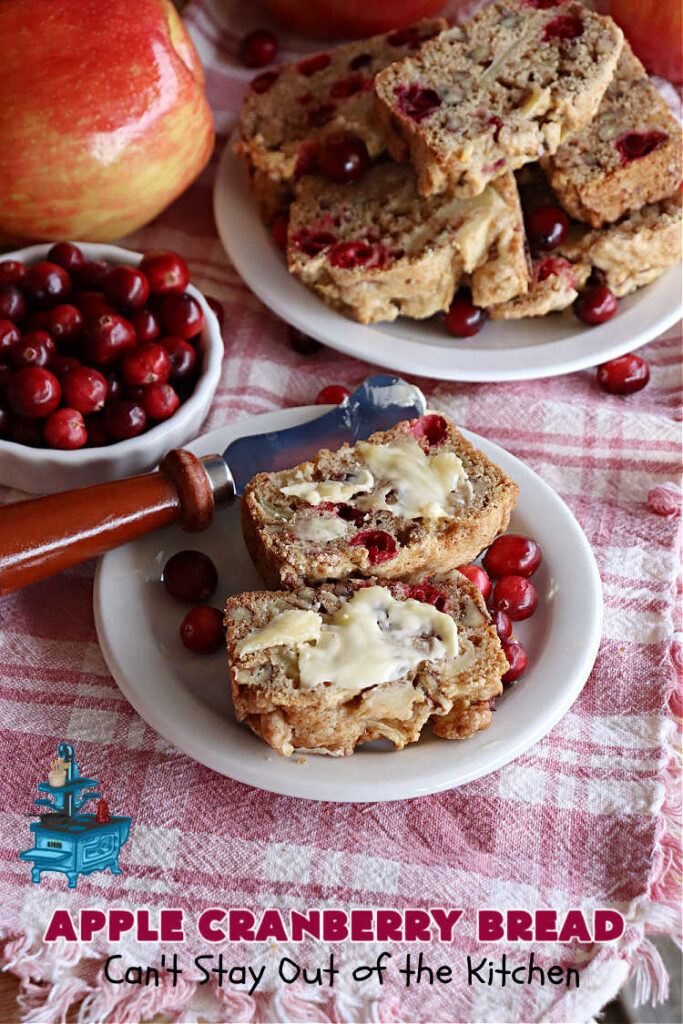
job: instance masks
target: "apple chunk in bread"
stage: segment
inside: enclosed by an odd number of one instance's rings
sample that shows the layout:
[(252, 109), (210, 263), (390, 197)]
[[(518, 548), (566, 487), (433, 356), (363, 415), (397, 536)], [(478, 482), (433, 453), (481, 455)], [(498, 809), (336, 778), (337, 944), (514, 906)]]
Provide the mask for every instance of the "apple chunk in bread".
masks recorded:
[(259, 474), (249, 482), (242, 499), (242, 520), (247, 548), (268, 586), (292, 588), (360, 575), (399, 580), (411, 574), (448, 571), (474, 559), (507, 525), (519, 488), (503, 471), (466, 440), (448, 419), (434, 412), (414, 421), (405, 421), (352, 446), (344, 445), (336, 451), (322, 450), (313, 460), (290, 470)]
[(386, 737), (398, 749), (418, 739), (425, 724), (431, 722), (438, 736), (461, 739), (490, 725), (492, 701), (502, 690), (501, 680), (509, 665), (478, 589), (456, 571), (438, 578), (425, 578), (413, 583), (356, 580), (287, 592), (255, 592), (229, 598), (225, 614), (233, 703), (238, 720), (246, 723), (256, 735), (286, 757), (297, 751), (341, 756), (351, 754), (359, 743)]

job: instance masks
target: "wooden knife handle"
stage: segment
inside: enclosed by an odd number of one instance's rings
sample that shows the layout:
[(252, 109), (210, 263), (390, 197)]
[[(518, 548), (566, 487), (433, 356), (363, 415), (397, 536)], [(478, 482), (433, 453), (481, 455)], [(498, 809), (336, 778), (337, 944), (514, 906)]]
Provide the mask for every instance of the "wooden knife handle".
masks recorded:
[(158, 472), (7, 505), (0, 509), (0, 594), (6, 594), (112, 549), (147, 533), (177, 521), (188, 531), (204, 530), (212, 520), (214, 507), (213, 488), (200, 460), (186, 450), (173, 450), (163, 459)]

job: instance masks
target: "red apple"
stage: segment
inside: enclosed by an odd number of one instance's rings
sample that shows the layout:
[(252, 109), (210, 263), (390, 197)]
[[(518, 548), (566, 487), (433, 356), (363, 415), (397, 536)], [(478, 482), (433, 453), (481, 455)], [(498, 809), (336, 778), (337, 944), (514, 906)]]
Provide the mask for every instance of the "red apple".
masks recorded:
[(600, 0), (599, 8), (611, 14), (623, 30), (634, 51), (649, 72), (666, 78), (677, 84), (683, 80), (682, 7), (676, 0), (608, 0)]
[(0, 72), (0, 240), (4, 243), (69, 238), (102, 241), (112, 240), (151, 220), (193, 181), (208, 161), (213, 145), (213, 122), (204, 91), (204, 77), (198, 56), (170, 0), (5, 0), (0, 5), (0, 39), (4, 40)]
[(313, 36), (339, 38), (360, 37), (408, 25), (422, 18), (436, 14), (444, 7), (445, 0), (374, 0), (373, 4), (364, 0), (300, 0), (267, 0), (267, 6), (272, 13), (291, 29)]

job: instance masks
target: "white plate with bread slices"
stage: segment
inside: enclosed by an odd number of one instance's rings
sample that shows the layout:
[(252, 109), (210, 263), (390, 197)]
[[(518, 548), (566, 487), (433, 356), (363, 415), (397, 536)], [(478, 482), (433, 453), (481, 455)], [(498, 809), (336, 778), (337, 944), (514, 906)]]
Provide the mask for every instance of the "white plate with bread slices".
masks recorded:
[(555, 376), (595, 366), (640, 347), (667, 329), (682, 315), (680, 265), (668, 269), (658, 280), (619, 300), (619, 307), (612, 319), (598, 326), (586, 327), (569, 311), (515, 320), (489, 320), (475, 337), (455, 338), (447, 332), (442, 314), (423, 320), (400, 318), (394, 321), (365, 325), (348, 318), (325, 305), (322, 300), (288, 272), (285, 254), (275, 246), (250, 193), (245, 168), (232, 151), (231, 139), (224, 149), (215, 182), (214, 209), (218, 231), (229, 257), (249, 288), (277, 315), (300, 330), (336, 350), (394, 371), (445, 380), (495, 382)]
[[(603, 596), (597, 567), (586, 537), (567, 506), (538, 475), (500, 447), (465, 430), (463, 435), (519, 484), (520, 492), (508, 529), (534, 538), (543, 550), (543, 561), (533, 577), (540, 599), (534, 617), (515, 624), (515, 635), (526, 648), (530, 662), (524, 675), (498, 697), (491, 727), (463, 740), (441, 739), (425, 728), (419, 740), (396, 752), (386, 739), (360, 745), (352, 756), (330, 757), (315, 755), (281, 757), (236, 720), (232, 708), (226, 651), (201, 657), (188, 652), (180, 641), (179, 626), (188, 608), (169, 597), (160, 579), (168, 557), (186, 548), (197, 548), (212, 558), (220, 577), (212, 603), (220, 607), (230, 595), (265, 589), (244, 544), (237, 503), (217, 513), (210, 529), (193, 537), (172, 526), (105, 555), (98, 568), (94, 596), (96, 626), (103, 654), (120, 689), (148, 724), (181, 751), (231, 779), (276, 793), (310, 799), (357, 802), (387, 801), (421, 796), (458, 786), (495, 771), (529, 749), (550, 731), (578, 697), (594, 664), (601, 636)], [(294, 426), (324, 413), (325, 406), (281, 410), (237, 422), (201, 437), (188, 447), (199, 456), (222, 450), (236, 437)]]

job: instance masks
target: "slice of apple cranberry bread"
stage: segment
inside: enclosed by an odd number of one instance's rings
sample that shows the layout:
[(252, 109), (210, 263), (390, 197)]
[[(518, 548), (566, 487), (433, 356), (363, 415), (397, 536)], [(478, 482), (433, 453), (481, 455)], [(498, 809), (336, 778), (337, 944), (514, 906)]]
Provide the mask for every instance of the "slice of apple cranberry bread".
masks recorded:
[(419, 49), (420, 45), (447, 26), (443, 18), (424, 19), (413, 26), (354, 42), (264, 71), (253, 80), (245, 98), (239, 122), (240, 139), (234, 148), (245, 162), (253, 191), (260, 205), (264, 219), (269, 220), (289, 203), (295, 178), (315, 170), (319, 148), (329, 139), (344, 136), (358, 141), (367, 158), (373, 160), (386, 150), (384, 139), (374, 121), (372, 82), (376, 72), (393, 61)]
[(412, 421), (405, 421), (352, 446), (344, 445), (336, 451), (323, 450), (311, 461), (285, 471), (258, 474), (248, 483), (241, 501), (243, 530), (248, 549), (267, 586), (294, 588), (327, 580), (342, 580), (355, 575), (399, 579), (418, 573), (448, 571), (472, 560), (506, 527), (519, 490), (515, 482), (462, 436), (452, 423), (440, 414), (432, 413)]
[(288, 269), (318, 293), (327, 304), (363, 323), (394, 320), (399, 315), (420, 319), (448, 309), (463, 277), (470, 273), (474, 302), (481, 305), (505, 301), (526, 292), (529, 280), (522, 215), (514, 176), (510, 173), (501, 176), (476, 197), (460, 200), (444, 194), (426, 198), (417, 193), (415, 173), (410, 166), (384, 162), (370, 169), (359, 181), (337, 186), (319, 178), (305, 177), (298, 186), (296, 200), (291, 206), (288, 239)]
[(425, 579), (412, 583), (355, 580), (286, 592), (253, 592), (229, 598), (225, 618), (233, 703), (236, 717), (279, 753), (289, 757), (294, 751), (339, 756), (352, 754), (358, 743), (387, 737), (397, 750), (416, 740), (429, 720), (437, 734), (450, 738), (463, 738), (490, 725), (493, 700), (502, 690), (501, 678), (509, 667), (479, 590), (457, 571), (437, 580)]
[(556, 151), (566, 136), (583, 128), (594, 116), (613, 75), (623, 43), (623, 33), (610, 18), (599, 16), (575, 1), (554, 5), (546, 0), (513, 0), (491, 3), (468, 22), (448, 30), (426, 43), (417, 54), (407, 56), (379, 72), (374, 81), (380, 129), (384, 131), (390, 152), (395, 159), (410, 159), (418, 172), (418, 188), (426, 195), (449, 190), (460, 196), (477, 195), (495, 176)]

